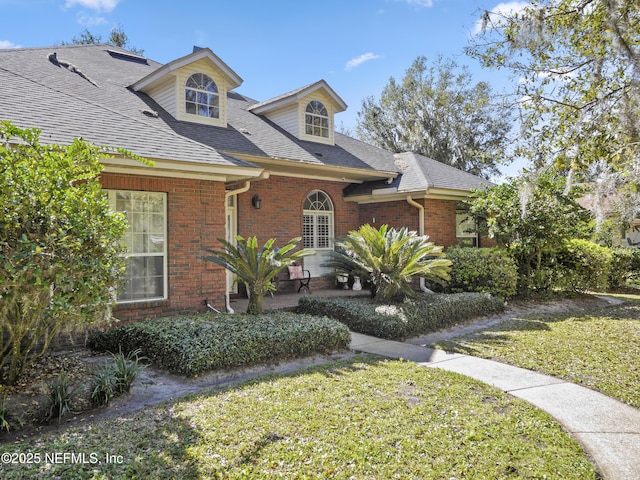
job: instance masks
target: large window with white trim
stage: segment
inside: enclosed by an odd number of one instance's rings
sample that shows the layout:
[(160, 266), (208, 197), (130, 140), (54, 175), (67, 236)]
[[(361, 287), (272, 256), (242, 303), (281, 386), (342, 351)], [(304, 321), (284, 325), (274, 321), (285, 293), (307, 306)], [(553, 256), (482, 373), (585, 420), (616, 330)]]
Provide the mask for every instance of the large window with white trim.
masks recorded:
[(334, 211), (332, 202), (328, 195), (321, 191), (317, 190), (310, 193), (307, 197), (304, 204), (303, 219), (303, 244), (305, 248), (309, 248), (316, 251), (316, 255), (305, 258), (305, 268), (310, 271), (312, 277), (318, 277), (330, 272), (332, 270), (320, 265), (326, 260), (328, 252), (333, 251), (334, 247)]
[(220, 102), (218, 88), (213, 79), (207, 75), (202, 73), (195, 73), (187, 79), (185, 91), (186, 113), (216, 119), (220, 117)]
[(141, 301), (158, 300), (167, 298), (167, 257), (166, 194), (161, 192), (150, 192), (115, 190), (107, 190), (110, 205), (113, 210), (124, 214), (129, 225), (122, 241), (126, 249), (126, 270), (123, 284), (117, 296), (118, 303)]

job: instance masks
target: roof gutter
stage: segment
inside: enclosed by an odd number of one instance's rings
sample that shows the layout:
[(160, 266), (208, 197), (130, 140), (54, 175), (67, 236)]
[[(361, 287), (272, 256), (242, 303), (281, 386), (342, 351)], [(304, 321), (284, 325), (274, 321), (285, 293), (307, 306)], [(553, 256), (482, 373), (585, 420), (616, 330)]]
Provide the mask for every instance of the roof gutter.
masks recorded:
[[(425, 211), (424, 206), (414, 200), (411, 195), (407, 195), (406, 200), (409, 204), (417, 208), (419, 212), (419, 235), (424, 237), (425, 223)], [(425, 277), (420, 277), (420, 290), (426, 293), (435, 293), (427, 288), (425, 284)]]

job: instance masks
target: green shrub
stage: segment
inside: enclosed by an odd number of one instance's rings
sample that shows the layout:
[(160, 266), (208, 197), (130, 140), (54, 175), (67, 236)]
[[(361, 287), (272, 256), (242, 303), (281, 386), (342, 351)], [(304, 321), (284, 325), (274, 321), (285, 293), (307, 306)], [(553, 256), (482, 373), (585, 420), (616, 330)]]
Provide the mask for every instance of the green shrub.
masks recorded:
[(59, 424), (62, 418), (62, 417), (71, 411), (71, 403), (72, 391), (69, 378), (67, 374), (64, 372), (54, 380), (48, 384), (48, 389), (49, 409), (47, 419), (50, 420), (57, 418)]
[(211, 370), (244, 366), (272, 360), (304, 356), (315, 353), (322, 353), (346, 348), (349, 341), (348, 329), (335, 320), (285, 312), (271, 312), (260, 315), (195, 315), (164, 318), (117, 327), (93, 337), (88, 344), (93, 350), (133, 352), (137, 349), (150, 361), (175, 373), (193, 375)]
[(145, 358), (140, 356), (140, 349), (133, 350), (126, 355), (120, 350), (117, 354), (113, 355), (114, 362), (113, 365), (115, 376), (115, 388), (118, 393), (129, 393), (133, 383), (140, 373), (147, 366), (140, 362)]
[(555, 269), (556, 277), (555, 287), (565, 290), (570, 290), (578, 292), (589, 290), (602, 290), (607, 289), (613, 256), (610, 249), (590, 241), (579, 239), (566, 240), (561, 250), (556, 254), (557, 265)]
[(111, 399), (115, 395), (117, 382), (116, 371), (112, 364), (108, 364), (100, 368), (93, 376), (91, 394), (90, 396), (93, 403), (97, 406), (108, 406)]
[(637, 278), (640, 273), (640, 249), (636, 248), (622, 247), (616, 247), (611, 249), (612, 255), (611, 269), (609, 275), (609, 285), (612, 289), (621, 287)]
[(518, 268), (516, 262), (506, 251), (495, 248), (483, 248), (455, 247), (447, 250), (446, 255), (453, 263), (450, 273), (451, 280), (447, 283), (451, 292), (474, 292), (487, 293), (505, 299), (513, 297), (516, 293), (518, 278)]
[(338, 273), (350, 274), (361, 278), (370, 284), (372, 297), (378, 296), (387, 301), (395, 297), (411, 297), (414, 293), (411, 284), (413, 278), (424, 277), (432, 281), (448, 280), (449, 267), (451, 263), (442, 252), (443, 248), (428, 241), (428, 236), (420, 235), (403, 227), (398, 230), (385, 224), (378, 229), (368, 224), (362, 226), (356, 231), (350, 231), (346, 237), (335, 242), (338, 251), (329, 252), (329, 256), (322, 265), (333, 269)]
[(299, 302), (298, 311), (302, 313), (331, 316), (348, 326), (353, 331), (382, 338), (398, 340), (431, 332), (477, 317), (504, 311), (503, 301), (488, 294), (476, 293), (442, 294), (427, 294), (421, 293), (397, 303), (379, 301), (362, 297), (341, 297), (327, 298), (306, 296), (301, 298)]

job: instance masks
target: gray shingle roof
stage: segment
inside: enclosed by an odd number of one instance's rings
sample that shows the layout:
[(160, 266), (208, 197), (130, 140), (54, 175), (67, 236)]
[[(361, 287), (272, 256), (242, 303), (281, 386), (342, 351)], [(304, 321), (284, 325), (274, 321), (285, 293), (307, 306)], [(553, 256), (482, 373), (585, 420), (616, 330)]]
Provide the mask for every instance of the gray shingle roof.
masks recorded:
[[(35, 127), (42, 130), (41, 142), (69, 144), (78, 136), (98, 145), (122, 147), (149, 158), (186, 161), (219, 165), (249, 167), (249, 163), (223, 155), (214, 149), (177, 133), (159, 118), (147, 115), (142, 111), (150, 109), (142, 95), (138, 95), (126, 88), (131, 82), (158, 67), (153, 61), (146, 64), (115, 58), (106, 51), (117, 47), (101, 45), (97, 46), (72, 46), (41, 49), (18, 49), (0, 50), (0, 118), (9, 120), (22, 127)], [(95, 85), (61, 65), (73, 64), (97, 84)], [(57, 52), (58, 64), (49, 60), (49, 54)]]
[[(128, 56), (126, 51), (109, 45), (84, 45), (0, 50), (0, 119), (7, 119), (22, 127), (36, 127), (43, 131), (40, 141), (67, 144), (79, 136), (95, 144), (121, 147), (148, 158), (209, 164), (227, 167), (260, 168), (235, 156), (239, 154), (285, 160), (301, 164), (355, 169), (363, 172), (362, 178), (371, 178), (371, 174), (393, 176), (402, 173), (394, 182), (400, 191), (423, 190), (430, 187), (467, 190), (486, 182), (479, 178), (418, 155), (408, 154), (394, 155), (389, 152), (335, 132), (335, 146), (300, 140), (264, 117), (249, 111), (259, 102), (234, 92), (229, 92), (227, 98), (227, 127), (223, 128), (176, 120), (149, 96), (129, 87), (163, 66), (151, 60)], [(320, 81), (279, 97), (283, 98), (314, 88), (323, 88), (326, 82)], [(75, 66), (81, 73), (70, 71), (69, 65)], [(363, 192), (371, 189), (371, 185), (362, 185)], [(56, 51), (57, 60), (49, 57)]]
[(471, 174), (459, 170), (453, 167), (415, 153), (406, 152), (393, 155), (395, 165), (400, 173), (390, 184), (383, 181), (370, 182), (350, 186), (345, 189), (345, 196), (353, 196), (370, 195), (374, 190), (381, 189), (389, 190), (394, 189), (396, 193), (427, 192), (431, 189), (436, 189), (462, 191), (468, 191), (493, 184), (491, 182)]
[(403, 173), (399, 180), (398, 190), (401, 192), (406, 192), (431, 188), (459, 190), (469, 190), (492, 184), (490, 182), (467, 172), (464, 172), (443, 163), (412, 152), (406, 152), (395, 155), (397, 165)]

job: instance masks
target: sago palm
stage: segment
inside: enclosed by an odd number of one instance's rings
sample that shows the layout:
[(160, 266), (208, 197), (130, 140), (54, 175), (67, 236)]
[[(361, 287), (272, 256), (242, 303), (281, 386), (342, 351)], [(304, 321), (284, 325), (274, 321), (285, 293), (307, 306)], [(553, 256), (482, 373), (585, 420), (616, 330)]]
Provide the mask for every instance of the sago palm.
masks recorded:
[(386, 299), (399, 295), (407, 296), (414, 295), (410, 284), (413, 276), (422, 276), (431, 280), (449, 280), (448, 272), (451, 262), (445, 258), (442, 247), (429, 242), (427, 236), (420, 236), (404, 227), (399, 230), (383, 225), (377, 229), (366, 223), (356, 231), (352, 231), (343, 239), (335, 243), (339, 250), (332, 253), (324, 266), (332, 267), (339, 273), (349, 273), (362, 277), (371, 283), (371, 294)]
[(236, 236), (237, 246), (225, 240), (219, 239), (224, 248), (223, 251), (204, 249), (213, 255), (204, 257), (204, 259), (219, 264), (237, 276), (237, 281), (246, 285), (249, 298), (247, 313), (252, 314), (263, 313), (263, 299), (265, 294), (276, 289), (272, 283), (280, 272), (300, 258), (315, 254), (314, 250), (304, 249), (293, 252), (301, 238), (297, 237), (290, 240), (287, 244), (280, 248), (274, 248), (275, 239), (269, 239), (260, 249), (256, 236), (245, 239), (241, 236)]

